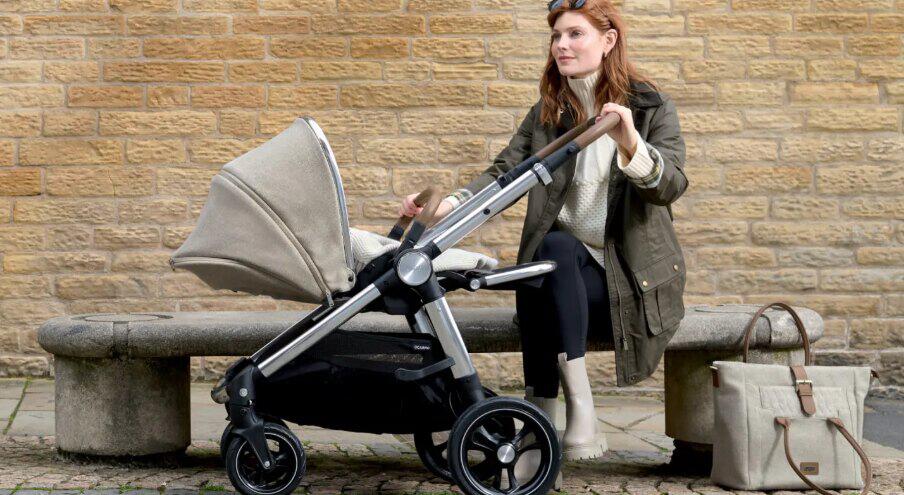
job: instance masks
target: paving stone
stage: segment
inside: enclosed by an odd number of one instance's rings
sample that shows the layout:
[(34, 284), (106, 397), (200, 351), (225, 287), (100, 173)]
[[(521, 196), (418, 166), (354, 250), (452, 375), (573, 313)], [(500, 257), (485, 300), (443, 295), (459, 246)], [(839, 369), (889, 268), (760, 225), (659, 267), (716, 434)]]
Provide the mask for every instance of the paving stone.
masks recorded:
[(659, 410), (652, 409), (648, 407), (641, 407), (633, 406), (609, 407), (604, 407), (598, 410), (598, 418), (603, 421), (619, 428), (625, 428), (648, 419), (660, 412)]
[(5, 423), (15, 410), (17, 405), (19, 401), (16, 399), (4, 399), (0, 398), (0, 431), (6, 426)]
[(627, 433), (637, 438), (660, 448), (661, 450), (671, 452), (674, 448), (673, 439), (660, 432), (656, 432), (637, 430), (629, 430)]
[(901, 451), (892, 447), (886, 446), (880, 444), (869, 440), (863, 439), (861, 443), (864, 450), (870, 458), (874, 458), (878, 457), (885, 458), (904, 458), (904, 452)]
[(397, 449), (395, 445), (391, 444), (383, 443), (374, 443), (369, 445), (370, 449), (374, 452), (375, 455), (383, 457), (396, 457), (400, 456), (401, 452)]
[(608, 447), (613, 450), (622, 451), (654, 451), (659, 452), (659, 448), (627, 433), (610, 433), (606, 435)]
[(19, 411), (14, 419), (11, 427), (8, 432), (9, 435), (17, 436), (26, 435), (35, 435), (40, 436), (53, 435), (55, 427), (53, 411)]
[(54, 411), (54, 396), (53, 392), (32, 392), (30, 387), (26, 392), (20, 406), (20, 411)]
[(661, 432), (665, 430), (665, 413), (657, 413), (647, 418), (629, 425), (631, 430), (638, 430), (654, 432)]
[(21, 399), (23, 389), (25, 385), (25, 381), (23, 380), (0, 379), (0, 399)]
[(29, 393), (47, 393), (54, 394), (54, 384), (53, 380), (32, 380), (29, 384), (27, 391)]

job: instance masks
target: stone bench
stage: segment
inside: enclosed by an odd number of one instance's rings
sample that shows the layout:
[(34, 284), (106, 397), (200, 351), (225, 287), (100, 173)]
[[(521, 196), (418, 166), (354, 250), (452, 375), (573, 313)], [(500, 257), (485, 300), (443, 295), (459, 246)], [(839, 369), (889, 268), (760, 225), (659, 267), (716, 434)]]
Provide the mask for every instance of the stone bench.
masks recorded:
[[(305, 315), (298, 312), (189, 312), (181, 313), (109, 314), (65, 316), (47, 321), (38, 332), (39, 345), (55, 356), (56, 408), (56, 444), (60, 450), (73, 453), (110, 456), (171, 453), (183, 451), (190, 443), (189, 360), (191, 356), (248, 356)], [(675, 440), (677, 457), (689, 459), (712, 443), (711, 379), (708, 366), (713, 360), (740, 359), (743, 330), (758, 306), (749, 305), (689, 306), (679, 329), (668, 346), (664, 357), (666, 434)], [(463, 309), (453, 311), (469, 350), (478, 353), (518, 351), (521, 344), (511, 308)], [(751, 339), (751, 362), (790, 364), (803, 362), (802, 344), (790, 315), (781, 311), (769, 311), (760, 320)], [(342, 327), (348, 330), (411, 332), (404, 318), (380, 313), (360, 313)], [(823, 334), (823, 320), (814, 310), (798, 309), (811, 341), (817, 341)], [(591, 351), (611, 350), (611, 343), (591, 341), (588, 346)]]

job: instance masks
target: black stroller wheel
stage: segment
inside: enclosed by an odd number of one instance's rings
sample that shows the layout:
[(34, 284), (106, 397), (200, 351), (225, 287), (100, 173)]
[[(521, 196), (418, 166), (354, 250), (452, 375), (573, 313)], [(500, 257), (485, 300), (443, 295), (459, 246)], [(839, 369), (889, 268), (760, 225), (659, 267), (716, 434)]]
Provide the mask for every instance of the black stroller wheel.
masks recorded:
[[(221, 436), (220, 443), (220, 449), (221, 459), (225, 461), (228, 448), (230, 444), (231, 438), (230, 438), (234, 429), (234, 425), (230, 422), (228, 423)], [(264, 417), (265, 421), (277, 423), (287, 428), (288, 428), (285, 422), (277, 418)]]
[[(494, 397), (470, 406), (454, 424), (449, 437), (449, 463), (452, 474), (458, 486), (468, 495), (522, 495), (547, 493), (554, 483), (561, 464), (561, 451), (554, 426), (540, 409), (525, 400), (507, 397)], [(530, 479), (520, 480), (515, 477), (515, 465), (522, 454), (534, 450), (539, 452), (539, 466)], [(515, 422), (515, 431), (509, 434), (492, 431), (492, 424), (508, 421)]]
[(232, 432), (234, 428), (233, 423), (228, 423), (221, 436), (220, 443), (220, 449), (221, 459), (225, 462), (227, 452), (231, 439)]
[(267, 472), (261, 465), (247, 440), (239, 436), (232, 436), (225, 457), (227, 473), (234, 487), (244, 495), (288, 495), (298, 486), (305, 472), (306, 466), (306, 457), (300, 442), (290, 430), (282, 425), (274, 423), (265, 423), (265, 436), (269, 450), (274, 459), (275, 467)]
[[(450, 483), (456, 483), (450, 471), (447, 456), (449, 431), (433, 432), (422, 431), (414, 433), (413, 438), (416, 451), (424, 466), (434, 475)], [(505, 421), (507, 422), (494, 424), (492, 428), (504, 434), (514, 435), (514, 421)], [(453, 396), (450, 404), (456, 414), (460, 414), (464, 408), (460, 406), (460, 400)], [(489, 388), (483, 387), (485, 397), (497, 397), (496, 393)]]
[(434, 475), (450, 483), (454, 483), (446, 456), (448, 443), (448, 432), (428, 432), (422, 431), (414, 433), (414, 446), (419, 457), (426, 468)]

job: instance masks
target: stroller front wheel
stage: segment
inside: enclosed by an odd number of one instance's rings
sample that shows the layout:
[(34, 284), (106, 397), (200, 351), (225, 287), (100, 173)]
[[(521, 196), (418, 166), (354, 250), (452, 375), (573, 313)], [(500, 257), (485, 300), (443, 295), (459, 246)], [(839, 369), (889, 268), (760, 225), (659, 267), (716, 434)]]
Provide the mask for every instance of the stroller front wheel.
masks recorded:
[[(495, 397), (478, 402), (467, 409), (453, 425), (449, 440), (449, 466), (457, 484), (466, 495), (494, 495), (498, 494), (515, 495), (545, 494), (552, 488), (561, 465), (561, 451), (554, 427), (545, 414), (536, 406), (524, 400), (508, 397)], [(530, 450), (539, 455), (539, 465), (528, 479), (516, 479), (515, 466), (522, 455)], [(515, 430), (508, 432), (493, 426), (511, 421), (515, 422)]]
[(244, 495), (289, 495), (299, 484), (306, 471), (306, 458), (302, 445), (296, 436), (284, 425), (267, 422), (264, 428), (264, 434), (275, 464), (272, 470), (265, 470), (256, 457), (249, 443), (242, 436), (232, 435), (224, 458), (228, 476), (234, 487)]
[[(234, 425), (230, 422), (228, 423), (221, 436), (220, 443), (220, 457), (225, 461), (228, 448), (230, 444), (232, 433), (234, 429)], [(284, 427), (288, 428), (285, 422), (277, 418), (265, 417), (264, 419), (269, 422), (277, 423)]]

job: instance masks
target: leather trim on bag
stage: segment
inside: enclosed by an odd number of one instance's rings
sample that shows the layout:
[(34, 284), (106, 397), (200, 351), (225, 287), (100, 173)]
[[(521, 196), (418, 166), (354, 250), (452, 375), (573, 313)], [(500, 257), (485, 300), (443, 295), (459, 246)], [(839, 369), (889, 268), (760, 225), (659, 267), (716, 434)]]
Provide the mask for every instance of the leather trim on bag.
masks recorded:
[(795, 390), (801, 403), (802, 409), (809, 417), (816, 413), (816, 407), (813, 395), (813, 383), (809, 378), (803, 366), (790, 366), (794, 379)]
[[(803, 472), (798, 467), (792, 456), (790, 442), (790, 419), (783, 417), (776, 417), (775, 422), (783, 427), (783, 434), (784, 448), (787, 460), (790, 466), (800, 479), (810, 487), (823, 495), (836, 495), (831, 492), (821, 487), (814, 482)], [(866, 471), (864, 478), (864, 486), (859, 495), (866, 495), (869, 493), (872, 479), (872, 468), (868, 457), (859, 444), (845, 427), (842, 421), (838, 418), (825, 418), (829, 423), (835, 426), (852, 447), (860, 458)]]

